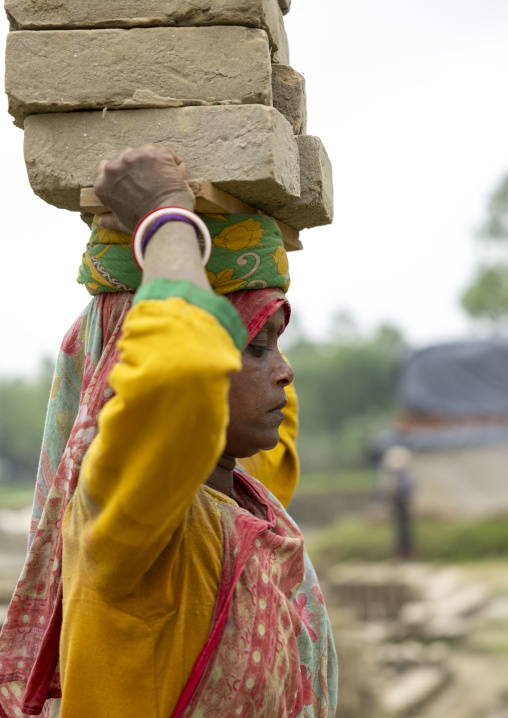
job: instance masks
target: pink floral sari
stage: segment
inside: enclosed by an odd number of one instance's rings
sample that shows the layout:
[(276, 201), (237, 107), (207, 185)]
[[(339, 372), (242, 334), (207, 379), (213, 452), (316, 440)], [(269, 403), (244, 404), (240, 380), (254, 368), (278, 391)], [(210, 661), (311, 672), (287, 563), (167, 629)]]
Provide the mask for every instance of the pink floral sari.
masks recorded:
[(304, 550), (302, 534), (281, 505), (262, 484), (246, 475), (236, 472), (234, 498), (239, 505), (220, 504), (224, 540), (223, 569), (213, 628), (176, 707), (172, 718), (189, 718), (197, 716), (294, 718), (332, 718), (335, 714), (337, 698), (337, 662), (331, 629), (315, 572)]

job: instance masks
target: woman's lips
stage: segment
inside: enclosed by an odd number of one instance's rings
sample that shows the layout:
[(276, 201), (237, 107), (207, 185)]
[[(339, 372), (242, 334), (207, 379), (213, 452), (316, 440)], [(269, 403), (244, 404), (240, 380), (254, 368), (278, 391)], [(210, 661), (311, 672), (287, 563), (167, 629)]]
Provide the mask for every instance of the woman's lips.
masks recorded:
[(268, 413), (280, 419), (281, 423), (284, 419), (284, 414), (281, 408), (276, 408), (271, 410)]

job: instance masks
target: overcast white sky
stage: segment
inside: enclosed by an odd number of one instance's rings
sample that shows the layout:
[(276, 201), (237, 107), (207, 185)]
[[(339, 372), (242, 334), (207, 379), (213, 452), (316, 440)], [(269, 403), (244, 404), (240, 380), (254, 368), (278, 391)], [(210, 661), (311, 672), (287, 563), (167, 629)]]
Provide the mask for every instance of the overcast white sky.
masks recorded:
[[(487, 197), (508, 167), (508, 4), (501, 0), (295, 0), (286, 21), (293, 67), (307, 78), (309, 133), (321, 137), (333, 162), (336, 218), (332, 226), (302, 232), (305, 251), (291, 254), (292, 280), (291, 299), (307, 331), (318, 337), (325, 336), (333, 314), (347, 309), (366, 331), (385, 320), (399, 325), (414, 345), (464, 336), (469, 327), (458, 306), (458, 296), (472, 274), (478, 255), (471, 236), (484, 214)], [(5, 99), (0, 110), (0, 171), (3, 205), (0, 299), (1, 345), (0, 374), (25, 374), (33, 371), (43, 355), (55, 356), (63, 334), (88, 299), (85, 290), (74, 281), (88, 231), (77, 215), (53, 208), (34, 196), (27, 182), (22, 153), (22, 131), (11, 125)], [(7, 23), (2, 17), (1, 36), (7, 33)]]

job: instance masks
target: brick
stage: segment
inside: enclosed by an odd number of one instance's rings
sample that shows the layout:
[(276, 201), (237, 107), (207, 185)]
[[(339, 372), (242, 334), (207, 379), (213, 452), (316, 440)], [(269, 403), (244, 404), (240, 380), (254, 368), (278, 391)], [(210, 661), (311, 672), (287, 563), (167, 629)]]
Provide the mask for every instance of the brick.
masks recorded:
[(290, 65), (289, 54), (289, 48), (287, 36), (285, 30), (282, 12), (278, 4), (274, 2), (270, 3), (267, 2), (265, 9), (264, 25), (262, 26), (268, 34), (270, 39), (272, 50), (272, 61), (277, 64)]
[(7, 40), (6, 63), (6, 90), (9, 97), (9, 111), (21, 127), (26, 114), (90, 109), (140, 107), (176, 107), (184, 105), (256, 103), (270, 105), (272, 101), (270, 56), (267, 35), (262, 29), (224, 27), (172, 28), (161, 27), (136, 29), (29, 31), (9, 32)]
[(107, 111), (41, 114), (28, 116), (25, 121), (25, 159), (30, 183), (35, 193), (50, 204), (71, 210), (79, 210), (79, 189), (93, 184), (95, 166), (100, 159), (110, 159), (126, 145), (137, 146), (147, 142), (172, 146), (185, 158), (189, 177), (201, 177), (271, 215), (273, 208), (292, 201), (300, 196), (300, 175), (297, 144), (290, 125), (275, 109), (261, 105), (243, 105)]
[(292, 126), (295, 134), (305, 134), (307, 121), (307, 116), (305, 86), (305, 79), (292, 68), (284, 65), (274, 65), (272, 67), (272, 77), (273, 105), (279, 112), (285, 116)]
[(320, 139), (309, 135), (296, 136), (300, 158), (300, 169), (301, 197), (273, 211), (273, 216), (298, 230), (319, 226), (331, 223), (333, 219), (333, 189), (331, 164), (325, 149)]
[(288, 50), (281, 9), (277, 0), (193, 0), (187, 3), (180, 0), (109, 0), (47, 0), (5, 0), (5, 8), (13, 30), (27, 30), (89, 28), (169, 26), (205, 26), (230, 25), (264, 29), (268, 34), (274, 61), (289, 64)]

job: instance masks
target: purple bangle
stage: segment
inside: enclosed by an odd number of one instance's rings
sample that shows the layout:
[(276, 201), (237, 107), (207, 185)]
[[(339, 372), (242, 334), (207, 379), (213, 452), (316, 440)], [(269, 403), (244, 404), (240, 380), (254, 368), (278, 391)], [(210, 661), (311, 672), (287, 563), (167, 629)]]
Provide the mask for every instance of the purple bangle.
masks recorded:
[(192, 220), (182, 215), (172, 213), (174, 214), (167, 214), (157, 218), (149, 227), (142, 239), (141, 248), (141, 253), (144, 258), (147, 245), (157, 230), (166, 223), (172, 221), (182, 221), (192, 226), (196, 231), (197, 236), (199, 237), (198, 229)]

